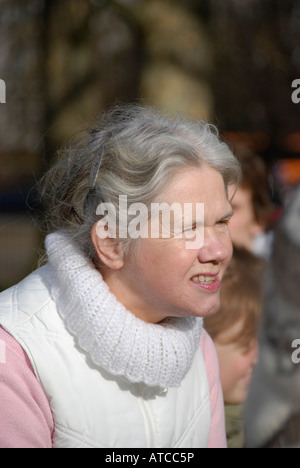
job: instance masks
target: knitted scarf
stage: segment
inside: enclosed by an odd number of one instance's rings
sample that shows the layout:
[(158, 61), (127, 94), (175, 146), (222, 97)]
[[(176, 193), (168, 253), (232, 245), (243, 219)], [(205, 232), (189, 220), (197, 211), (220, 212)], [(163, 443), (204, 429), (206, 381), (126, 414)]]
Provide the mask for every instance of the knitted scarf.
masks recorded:
[(162, 388), (179, 386), (191, 366), (194, 355), (199, 345), (199, 341), (203, 319), (194, 317), (174, 318), (168, 318), (158, 324), (147, 323), (137, 317), (123, 306), (110, 291), (108, 286), (99, 272), (69, 237), (62, 233), (56, 232), (47, 236), (45, 241), (48, 258), (48, 265), (51, 295), (56, 304), (58, 312), (64, 322), (67, 329), (75, 338), (79, 347), (89, 354), (93, 362), (99, 367), (116, 376), (123, 376), (133, 383), (142, 382), (150, 386), (157, 386)]

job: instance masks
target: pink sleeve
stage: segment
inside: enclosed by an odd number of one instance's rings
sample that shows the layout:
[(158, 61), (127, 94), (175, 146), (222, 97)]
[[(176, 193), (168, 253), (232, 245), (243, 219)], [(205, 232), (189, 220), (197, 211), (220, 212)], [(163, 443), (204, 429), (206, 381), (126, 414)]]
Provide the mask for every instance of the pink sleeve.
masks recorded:
[(42, 388), (35, 375), (29, 360), (22, 348), (13, 337), (0, 327), (0, 443), (0, 448), (52, 448), (52, 435), (54, 426), (52, 415), (48, 401)]
[(200, 342), (200, 346), (205, 362), (210, 391), (211, 417), (211, 426), (208, 444), (208, 448), (227, 448), (225, 424), (224, 405), (223, 394), (219, 374), (219, 366), (217, 354), (212, 340), (206, 331), (203, 328), (201, 335)]

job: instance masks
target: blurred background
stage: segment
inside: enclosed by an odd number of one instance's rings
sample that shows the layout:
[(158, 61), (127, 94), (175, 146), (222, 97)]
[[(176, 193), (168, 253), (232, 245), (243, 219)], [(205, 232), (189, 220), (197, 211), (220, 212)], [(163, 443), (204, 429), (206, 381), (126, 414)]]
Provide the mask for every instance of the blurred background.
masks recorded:
[[(170, 111), (180, 111), (195, 119), (205, 119), (217, 125), (226, 141), (234, 148), (242, 144), (264, 160), (267, 169), (269, 190), (273, 207), (268, 227), (272, 228), (282, 216), (287, 198), (300, 181), (300, 0), (30, 0), (0, 0), (0, 117), (0, 291), (16, 283), (36, 268), (44, 235), (39, 229), (37, 219), (40, 208), (36, 199), (36, 183), (50, 164), (58, 149), (66, 144), (77, 131), (94, 121), (98, 113), (117, 100), (124, 102), (140, 101)], [(268, 401), (285, 408), (284, 419), (272, 409), (268, 415), (258, 412), (263, 422), (253, 421), (251, 443), (256, 446), (266, 442), (279, 432), (289, 418), (288, 428), (292, 427), (293, 437), (283, 444), (300, 444), (300, 374), (291, 363), (291, 338), (284, 339), (284, 329), (292, 322), (293, 338), (299, 338), (300, 234), (295, 236), (300, 231), (300, 186), (297, 200), (287, 224), (287, 232), (283, 231), (279, 260), (272, 259), (280, 281), (274, 283), (264, 311), (268, 330), (270, 322), (276, 325), (276, 338), (265, 339), (271, 343), (275, 365), (269, 363), (269, 373), (277, 374), (266, 382), (260, 377), (254, 388), (259, 389), (251, 400), (255, 409), (265, 387)], [(283, 288), (293, 292), (277, 300), (283, 275), (286, 283)], [(276, 365), (284, 360), (288, 363), (282, 376)], [(255, 440), (260, 425), (263, 442)], [(279, 378), (281, 387), (272, 394)], [(262, 368), (262, 375), (268, 375), (267, 366)], [(250, 415), (258, 414), (250, 405)], [(269, 434), (266, 427), (275, 429)]]
[(300, 105), (292, 102), (293, 81), (300, 78), (300, 0), (294, 0), (117, 0), (0, 0), (0, 78), (6, 82), (6, 103), (0, 103), (0, 291), (18, 281), (35, 268), (39, 250), (43, 240), (34, 218), (36, 203), (35, 183), (49, 164), (57, 149), (64, 145), (76, 131), (92, 121), (102, 109), (117, 100), (126, 101), (140, 100), (167, 110), (179, 110), (194, 118), (202, 118), (215, 123), (229, 142), (242, 141), (262, 156), (268, 167), (274, 204), (280, 206), (286, 191), (300, 180)]

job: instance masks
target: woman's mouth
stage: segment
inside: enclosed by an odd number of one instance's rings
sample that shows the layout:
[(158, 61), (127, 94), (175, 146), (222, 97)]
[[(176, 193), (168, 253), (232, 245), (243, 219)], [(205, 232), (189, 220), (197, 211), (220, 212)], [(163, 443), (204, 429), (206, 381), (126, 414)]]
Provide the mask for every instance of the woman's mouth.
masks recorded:
[(215, 292), (219, 290), (221, 285), (220, 281), (217, 275), (207, 274), (203, 274), (201, 275), (196, 275), (191, 278), (191, 282), (196, 286), (201, 288), (209, 292)]

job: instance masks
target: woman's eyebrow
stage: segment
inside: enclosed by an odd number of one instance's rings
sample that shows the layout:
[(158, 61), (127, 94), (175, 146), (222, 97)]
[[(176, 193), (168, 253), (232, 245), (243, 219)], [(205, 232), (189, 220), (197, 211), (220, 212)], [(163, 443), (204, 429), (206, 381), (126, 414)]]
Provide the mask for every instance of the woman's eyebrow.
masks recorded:
[(229, 219), (233, 216), (234, 212), (233, 208), (231, 206), (229, 210), (228, 208), (228, 210), (225, 214), (220, 216), (219, 221)]

